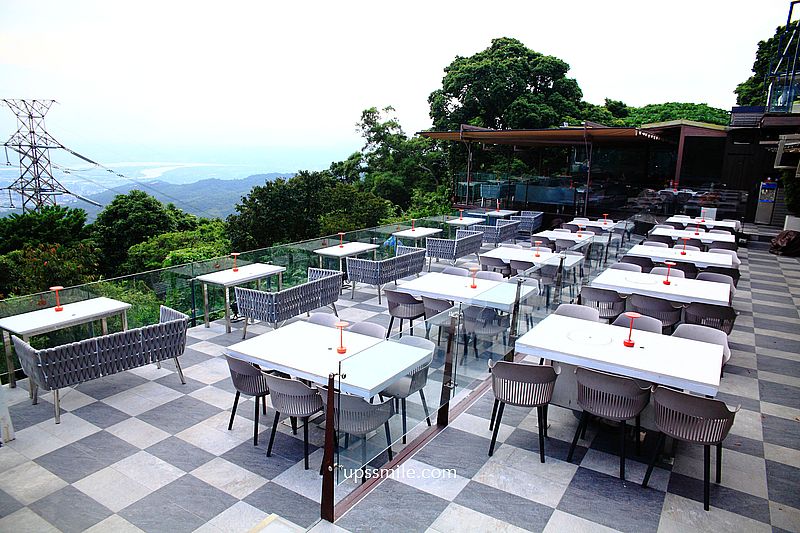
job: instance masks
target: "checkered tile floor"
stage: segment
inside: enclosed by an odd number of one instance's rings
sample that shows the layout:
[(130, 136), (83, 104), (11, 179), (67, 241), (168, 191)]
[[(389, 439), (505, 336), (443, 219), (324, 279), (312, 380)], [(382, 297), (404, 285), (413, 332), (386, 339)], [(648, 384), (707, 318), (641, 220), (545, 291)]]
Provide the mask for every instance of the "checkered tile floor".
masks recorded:
[[(800, 463), (800, 372), (797, 361), (800, 353), (800, 264), (796, 259), (779, 258), (755, 249), (742, 250), (742, 277), (735, 303), (741, 313), (732, 337), (733, 357), (726, 371), (720, 398), (742, 407), (725, 450), (722, 486), (712, 485), (711, 513), (702, 512), (701, 450), (678, 446), (674, 465), (656, 470), (649, 490), (638, 486), (644, 471), (643, 457), (628, 462), (628, 483), (617, 480), (616, 432), (598, 427), (590, 428), (572, 465), (563, 460), (577, 421), (571, 412), (551, 407), (547, 464), (539, 463), (535, 413), (509, 407), (505, 413), (494, 458), (487, 458), (491, 393), (479, 399), (448, 428), (406, 462), (404, 468), (455, 468), (454, 479), (414, 479), (401, 473), (383, 482), (336, 523), (350, 531), (398, 529), (410, 531), (491, 530), (710, 530), (800, 530), (800, 503), (796, 488)], [(274, 512), (300, 528), (339, 529), (334, 525), (318, 524), (322, 430), (311, 424), (311, 470), (302, 467), (302, 441), (281, 423), (272, 458), (264, 456), (271, 414), (262, 417), (258, 447), (252, 445), (254, 402), (241, 400), (232, 432), (226, 431), (234, 394), (222, 349), (240, 339), (215, 322), (210, 329), (199, 327), (189, 331), (189, 346), (181, 359), (188, 385), (181, 385), (171, 365), (144, 368), (92, 382), (62, 393), (62, 424), (54, 425), (49, 394), (36, 406), (30, 405), (24, 380), (18, 389), (6, 391), (18, 438), (0, 449), (0, 531), (246, 531)], [(340, 316), (347, 321), (367, 320), (389, 325), (385, 303), (378, 305), (374, 288), (359, 288), (353, 300), (346, 291), (339, 302)], [(429, 402), (438, 397), (440, 371), (431, 371)], [(411, 397), (412, 419), (421, 421), (421, 406)], [(337, 487), (337, 498), (343, 498), (355, 485), (345, 483)], [(248, 328), (254, 334), (268, 330), (257, 324)], [(648, 438), (642, 452), (648, 458), (651, 444)]]

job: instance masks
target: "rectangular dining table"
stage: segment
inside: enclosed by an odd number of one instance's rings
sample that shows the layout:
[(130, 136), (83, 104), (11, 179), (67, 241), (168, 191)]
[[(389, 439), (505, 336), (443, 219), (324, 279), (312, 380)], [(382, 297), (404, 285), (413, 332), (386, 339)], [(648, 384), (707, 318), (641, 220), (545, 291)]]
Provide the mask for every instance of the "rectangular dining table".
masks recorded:
[[(651, 383), (676, 388), (700, 395), (715, 397), (719, 390), (723, 351), (722, 346), (634, 329), (631, 336), (635, 346), (628, 348), (623, 343), (630, 333), (628, 328), (559, 315), (551, 314), (518, 339), (514, 349), (535, 364), (542, 358), (553, 362), (560, 370), (553, 393), (551, 404), (574, 410), (580, 410), (577, 400), (577, 387), (574, 371), (577, 366), (637, 379), (641, 386)], [(642, 428), (654, 429), (652, 403), (641, 415)]]
[[(509, 264), (511, 260), (520, 261), (531, 262), (535, 265), (539, 265), (543, 264), (557, 266), (560, 264), (561, 254), (551, 252), (548, 248), (542, 247), (538, 252), (539, 256), (537, 257), (536, 247), (530, 248), (515, 248), (500, 245), (500, 247), (494, 248), (484, 253), (480, 253), (478, 257), (486, 257), (497, 258)], [(584, 256), (568, 254), (564, 256), (564, 268), (570, 268), (584, 260)]]
[(701, 268), (713, 266), (718, 267), (733, 268), (732, 258), (730, 255), (710, 253), (690, 250), (686, 250), (685, 255), (682, 255), (682, 248), (666, 248), (653, 246), (639, 245), (635, 245), (625, 253), (628, 255), (643, 257), (647, 257), (655, 262), (674, 261), (690, 262)]
[(336, 353), (340, 338), (339, 329), (303, 321), (297, 321), (277, 329), (232, 345), (223, 352), (234, 358), (257, 364), (263, 368), (278, 370), (297, 378), (308, 380), (320, 385), (327, 385), (330, 374), (340, 374), (337, 383), (341, 391), (368, 399), (374, 396), (421, 364), (431, 353), (425, 349), (391, 340), (386, 340), (344, 330), (342, 340), (347, 351), (343, 354)]
[(717, 220), (697, 217), (693, 218), (689, 217), (672, 216), (666, 219), (666, 222), (675, 222), (690, 226), (700, 225), (701, 226), (712, 229), (716, 227), (729, 228), (738, 231), (741, 229), (741, 222), (730, 220)]
[(338, 258), (339, 266), (339, 271), (343, 271), (343, 260), (345, 257), (358, 255), (370, 251), (376, 252), (380, 245), (360, 242), (344, 242), (344, 243), (314, 250), (314, 252), (320, 256), (319, 263), (321, 269), (323, 265), (323, 257), (329, 257)]
[(730, 284), (684, 278), (670, 277), (670, 285), (664, 285), (665, 276), (652, 274), (613, 269), (608, 268), (597, 277), (589, 284), (593, 287), (612, 290), (622, 294), (636, 294), (660, 298), (680, 303), (690, 303), (694, 302), (729, 306), (730, 290)]
[[(424, 296), (458, 302), (468, 305), (481, 306), (500, 310), (506, 312), (512, 312), (516, 298), (517, 284), (512, 282), (481, 279), (475, 280), (476, 288), (472, 288), (472, 277), (430, 272), (418, 278), (403, 283), (393, 290), (403, 292), (418, 297)], [(520, 290), (520, 301), (530, 296), (538, 294), (538, 288), (524, 283)]]
[(100, 319), (103, 334), (107, 334), (107, 318), (120, 314), (123, 331), (127, 329), (127, 311), (132, 304), (105, 297), (98, 297), (62, 305), (63, 311), (55, 311), (55, 307), (50, 307), (7, 317), (0, 319), (0, 327), (3, 333), (3, 339), (11, 387), (15, 386), (10, 334), (15, 334), (21, 337), (24, 341), (28, 342), (30, 337), (47, 333), (73, 326), (89, 323)]
[(202, 284), (204, 317), (204, 324), (206, 328), (210, 327), (209, 314), (208, 285), (215, 285), (223, 287), (225, 311), (226, 333), (231, 333), (230, 310), (230, 288), (253, 281), (257, 281), (278, 274), (278, 290), (281, 291), (282, 281), (282, 273), (287, 269), (282, 266), (260, 263), (253, 263), (238, 267), (235, 272), (232, 268), (199, 276), (195, 279)]
[(536, 233), (531, 236), (531, 240), (534, 241), (536, 237), (545, 237), (552, 241), (559, 239), (566, 240), (571, 240), (576, 243), (583, 242), (588, 242), (592, 240), (594, 236), (583, 233), (579, 237), (577, 233), (547, 230)]
[(651, 234), (671, 237), (675, 240), (684, 238), (691, 239), (697, 239), (703, 242), (717, 242), (736, 243), (736, 236), (731, 234), (713, 233), (703, 231), (697, 232), (693, 229), (689, 230), (683, 230), (660, 228), (655, 228)]

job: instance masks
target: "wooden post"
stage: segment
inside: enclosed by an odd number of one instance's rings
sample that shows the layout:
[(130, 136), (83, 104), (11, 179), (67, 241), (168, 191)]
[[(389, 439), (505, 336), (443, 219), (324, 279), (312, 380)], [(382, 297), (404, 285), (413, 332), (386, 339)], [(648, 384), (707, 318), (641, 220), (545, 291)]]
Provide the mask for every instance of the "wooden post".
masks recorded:
[(684, 143), (685, 137), (684, 128), (685, 127), (681, 126), (678, 146), (678, 150), (676, 164), (675, 172), (673, 182), (673, 190), (678, 189), (679, 185), (682, 163), (684, 148)]

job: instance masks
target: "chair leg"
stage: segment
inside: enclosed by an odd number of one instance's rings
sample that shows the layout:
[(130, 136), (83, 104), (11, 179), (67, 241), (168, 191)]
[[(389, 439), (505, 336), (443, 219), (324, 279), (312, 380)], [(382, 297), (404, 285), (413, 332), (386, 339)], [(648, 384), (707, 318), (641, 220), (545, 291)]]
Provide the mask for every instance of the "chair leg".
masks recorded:
[(545, 452), (544, 445), (545, 447), (544, 436), (545, 427), (544, 420), (544, 410), (542, 406), (537, 407), (537, 418), (539, 430), (539, 438), (540, 458), (540, 462), (543, 463), (545, 462)]
[(588, 422), (589, 415), (587, 411), (583, 411), (581, 417), (579, 424), (577, 428), (570, 447), (567, 458), (567, 462), (571, 462), (572, 460), (575, 448), (583, 430)]
[(643, 488), (646, 488), (653, 470), (655, 464), (664, 442), (665, 438), (665, 433), (659, 433), (656, 443), (654, 452), (643, 480), (642, 485)]
[(400, 400), (401, 404), (402, 416), (402, 432), (403, 430), (402, 441), (404, 445), (407, 441), (407, 418), (406, 401), (405, 397)]
[(709, 512), (710, 486), (710, 445), (704, 445), (704, 510)]
[(543, 413), (544, 422), (543, 425), (543, 430), (544, 436), (545, 438), (549, 438), (548, 433), (548, 414), (549, 404), (547, 404), (542, 407)]
[(345, 436), (345, 440), (344, 447), (345, 449), (349, 448), (349, 433), (346, 433)]
[(620, 479), (625, 480), (625, 464), (626, 432), (627, 428), (626, 421), (622, 420), (620, 423)]
[(424, 412), (426, 416), (427, 425), (431, 427), (431, 422), (429, 413), (423, 389), (420, 389), (419, 391), (421, 399)]
[(389, 325), (387, 329), (386, 338), (388, 339), (391, 332), (394, 320), (394, 316), (390, 316), (390, 320)]
[(500, 402), (499, 399), (495, 398), (493, 405), (492, 413), (491, 415), (489, 427), (489, 431), (492, 431), (493, 429), (494, 424), (498, 408)]
[(182, 384), (186, 384), (185, 378), (180, 364), (178, 360), (178, 359), (177, 355), (174, 359), (177, 371)]
[(266, 396), (263, 396), (262, 399), (262, 414), (265, 415), (267, 414), (267, 407)]
[(60, 394), (58, 389), (54, 389), (53, 392), (54, 403), (55, 419), (55, 424), (60, 424), (61, 420), (60, 419)]
[(388, 451), (388, 455), (390, 462), (393, 458), (392, 442), (391, 438), (390, 429), (388, 421), (386, 421), (384, 425), (385, 429), (386, 436), (388, 448), (387, 453)]
[(253, 445), (257, 447), (258, 441), (258, 436), (259, 414), (260, 416), (259, 410), (259, 406), (260, 400), (258, 396), (255, 396), (254, 399), (255, 403), (254, 418), (254, 428)]
[(381, 285), (377, 285), (378, 300), (378, 304), (381, 305)]
[(234, 403), (232, 408), (231, 415), (229, 422), (228, 431), (232, 430), (232, 428), (236, 411), (240, 397), (240, 393), (241, 392), (237, 391), (235, 396)]
[(246, 337), (247, 331), (247, 327), (249, 320), (245, 319), (244, 324), (242, 335), (242, 336), (243, 341)]
[(297, 435), (297, 418), (295, 417), (290, 417), (290, 420), (292, 428), (293, 435)]
[(337, 308), (336, 307), (335, 303), (332, 303), (330, 304), (335, 316), (338, 318), (339, 317)]
[(351, 288), (352, 286), (351, 295), (351, 300), (354, 299), (355, 293), (356, 283), (355, 281), (351, 281)]
[(402, 337), (403, 320), (401, 317), (399, 320), (399, 336)]
[(635, 432), (634, 436), (635, 440), (635, 452), (638, 457), (641, 452), (640, 436), (641, 430), (641, 424), (640, 415), (635, 416)]
[(280, 413), (276, 410), (270, 437), (270, 438), (266, 455), (270, 458), (273, 445)]
[(304, 417), (303, 420), (304, 424), (303, 425), (304, 449), (304, 464), (305, 470), (309, 470), (309, 447), (308, 428), (309, 424), (308, 423), (309, 417)]
[(498, 432), (504, 410), (505, 402), (500, 402), (498, 410), (491, 441), (489, 450), (488, 455), (492, 457), (494, 450), (495, 446)]
[(717, 450), (716, 451), (716, 483), (719, 484), (721, 483), (721, 477), (722, 455), (722, 444), (721, 442), (716, 445)]

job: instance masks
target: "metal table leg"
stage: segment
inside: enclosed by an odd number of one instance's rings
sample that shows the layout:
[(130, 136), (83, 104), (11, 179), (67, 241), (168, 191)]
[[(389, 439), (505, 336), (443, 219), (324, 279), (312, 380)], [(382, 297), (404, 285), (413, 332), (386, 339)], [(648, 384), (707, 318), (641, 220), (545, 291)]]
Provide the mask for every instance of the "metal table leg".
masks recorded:
[(102, 318), (101, 321), (101, 330), (103, 335), (107, 335), (108, 333), (108, 329), (107, 318)]
[(229, 287), (226, 286), (224, 289), (225, 291), (225, 313), (226, 333), (231, 333), (230, 312), (230, 298)]
[(278, 291), (281, 291), (282, 289), (282, 272), (279, 272), (278, 275)]
[(16, 381), (13, 364), (13, 357), (11, 349), (11, 341), (10, 334), (7, 330), (3, 330), (3, 339), (6, 357), (7, 369), (9, 376), (9, 387), (13, 388), (16, 387)]
[(122, 324), (122, 330), (125, 331), (128, 329), (127, 312), (127, 310), (123, 310), (121, 314)]
[(208, 307), (209, 309), (208, 292), (208, 288), (206, 283), (202, 283), (203, 294), (204, 316), (204, 324), (206, 328), (210, 328), (209, 318), (209, 314)]

